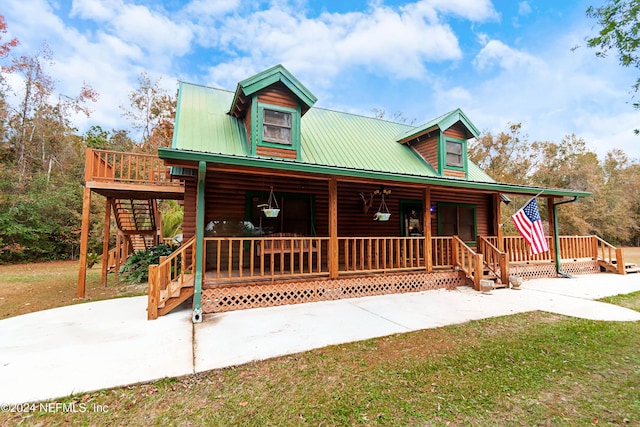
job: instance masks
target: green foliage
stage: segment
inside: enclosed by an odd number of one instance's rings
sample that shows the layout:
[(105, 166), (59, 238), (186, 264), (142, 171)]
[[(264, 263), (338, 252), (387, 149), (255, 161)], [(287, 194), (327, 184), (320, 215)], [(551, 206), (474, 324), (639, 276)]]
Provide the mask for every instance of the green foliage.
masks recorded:
[(166, 238), (172, 238), (181, 232), (184, 214), (183, 208), (176, 200), (165, 200), (160, 203), (159, 208), (162, 214), (162, 236)]
[(138, 251), (131, 255), (120, 269), (120, 272), (123, 276), (123, 280), (132, 284), (137, 284), (148, 281), (148, 270), (150, 265), (158, 264), (161, 256), (169, 256), (172, 252), (172, 248), (164, 244), (160, 244), (145, 251)]
[(82, 192), (79, 182), (48, 182), (45, 175), (39, 174), (34, 177), (30, 186), (22, 193), (12, 190), (12, 183), (5, 181), (0, 183), (1, 188), (9, 190), (11, 196), (0, 199), (0, 226), (3, 236), (3, 250), (0, 254), (0, 262), (26, 262), (39, 260), (71, 259), (78, 255), (80, 226), (81, 218), (79, 214), (82, 209)]

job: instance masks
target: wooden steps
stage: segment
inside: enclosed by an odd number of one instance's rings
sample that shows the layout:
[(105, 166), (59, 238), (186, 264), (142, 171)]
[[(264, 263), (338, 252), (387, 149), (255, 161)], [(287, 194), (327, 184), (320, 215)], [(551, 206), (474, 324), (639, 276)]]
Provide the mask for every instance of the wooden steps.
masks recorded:
[(627, 274), (634, 273), (638, 273), (640, 272), (640, 268), (637, 264), (633, 263), (625, 263), (625, 271)]
[(113, 203), (113, 210), (118, 228), (130, 243), (133, 251), (146, 250), (152, 247), (156, 244), (157, 227), (156, 220), (156, 201), (152, 199), (147, 200), (117, 199)]
[(158, 308), (158, 316), (162, 316), (168, 313), (181, 304), (186, 300), (194, 295), (194, 290), (193, 286), (189, 287), (185, 287), (180, 290), (179, 294), (164, 302), (162, 306)]

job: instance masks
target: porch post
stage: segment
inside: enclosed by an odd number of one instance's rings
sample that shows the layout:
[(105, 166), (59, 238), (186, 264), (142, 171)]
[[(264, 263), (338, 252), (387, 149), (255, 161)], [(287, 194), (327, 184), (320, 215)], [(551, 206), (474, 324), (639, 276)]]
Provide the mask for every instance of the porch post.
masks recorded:
[(88, 248), (88, 239), (90, 220), (91, 189), (85, 186), (83, 193), (83, 206), (81, 228), (79, 263), (79, 270), (77, 294), (78, 298), (85, 298), (86, 280), (87, 254)]
[(427, 272), (432, 272), (433, 268), (432, 251), (431, 217), (431, 196), (430, 187), (425, 187), (423, 195), (423, 217), (424, 221), (423, 228), (425, 250), (425, 267)]
[(112, 202), (112, 198), (106, 198), (105, 217), (103, 231), (103, 242), (102, 265), (102, 272), (101, 281), (102, 287), (106, 287), (107, 283), (107, 275), (109, 259), (109, 249), (110, 227), (111, 206)]
[(196, 252), (194, 283), (193, 312), (192, 320), (194, 324), (202, 322), (202, 317), (201, 298), (203, 279), (203, 263), (204, 241), (204, 222), (205, 200), (205, 187), (206, 165), (206, 161), (200, 161), (198, 169), (197, 196), (197, 200), (196, 205), (197, 209), (196, 218), (196, 237), (194, 249)]
[(555, 199), (552, 197), (547, 197), (547, 205), (549, 225), (549, 230), (552, 236), (550, 248), (551, 256), (554, 257), (558, 271), (560, 271), (559, 250), (559, 238), (557, 235), (558, 233), (556, 223), (554, 204)]
[(494, 229), (496, 233), (497, 241), (497, 248), (502, 252), (504, 252), (504, 244), (502, 228), (501, 219), (501, 200), (500, 195), (501, 194), (497, 193), (493, 195), (494, 215)]
[(329, 181), (329, 244), (328, 248), (329, 252), (329, 274), (330, 278), (334, 279), (338, 277), (339, 263), (339, 252), (338, 231), (337, 214), (338, 210), (337, 206), (338, 202), (337, 191), (337, 179), (332, 177)]

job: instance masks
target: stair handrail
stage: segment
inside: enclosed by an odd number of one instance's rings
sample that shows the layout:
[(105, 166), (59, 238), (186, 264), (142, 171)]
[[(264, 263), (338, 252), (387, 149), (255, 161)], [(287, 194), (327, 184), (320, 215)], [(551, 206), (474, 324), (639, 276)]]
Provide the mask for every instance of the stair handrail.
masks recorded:
[(488, 240), (490, 239), (483, 236), (478, 236), (478, 252), (484, 255), (483, 263), (485, 267), (497, 277), (499, 277), (501, 282), (504, 284), (508, 283), (508, 257), (507, 253), (500, 250)]
[(473, 281), (474, 289), (480, 290), (480, 281), (482, 280), (483, 266), (483, 255), (474, 251), (461, 239), (457, 236), (453, 236), (452, 253), (453, 263), (454, 267), (464, 272), (466, 276)]
[[(609, 266), (611, 270), (616, 270), (618, 274), (626, 274), (623, 252), (622, 248), (617, 248), (598, 236), (593, 234), (592, 238), (593, 244), (594, 259), (602, 262)], [(615, 265), (614, 263), (612, 253), (615, 254)]]
[(152, 320), (157, 318), (159, 306), (163, 303), (160, 296), (161, 290), (165, 290), (169, 287), (170, 283), (177, 283), (180, 290), (184, 286), (188, 279), (194, 272), (196, 252), (195, 249), (195, 235), (168, 256), (162, 258), (159, 264), (149, 265), (148, 313), (148, 319)]

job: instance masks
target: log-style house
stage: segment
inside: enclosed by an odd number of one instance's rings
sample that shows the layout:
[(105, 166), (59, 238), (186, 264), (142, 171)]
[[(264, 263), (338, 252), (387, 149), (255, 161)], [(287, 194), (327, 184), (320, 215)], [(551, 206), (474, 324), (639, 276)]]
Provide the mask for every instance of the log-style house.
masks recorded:
[[(240, 82), (234, 92), (186, 83), (180, 83), (173, 146), (157, 150), (161, 165), (139, 168), (147, 161), (125, 159), (125, 154), (88, 150), (85, 189), (85, 202), (93, 190), (106, 196), (115, 216), (135, 218), (134, 208), (122, 209), (122, 200), (150, 200), (156, 198), (181, 198), (184, 202), (183, 244), (170, 256), (150, 268), (148, 317), (153, 320), (193, 296), (193, 322), (201, 321), (203, 314), (237, 309), (470, 285), (479, 290), (482, 279), (492, 280), (496, 287), (509, 287), (509, 276), (528, 278), (599, 272), (602, 268), (624, 274), (622, 253), (595, 236), (558, 237), (556, 219), (557, 206), (590, 195), (581, 191), (523, 186), (496, 182), (467, 157), (468, 141), (479, 136), (478, 130), (460, 108), (420, 126), (416, 126), (313, 107), (317, 98), (280, 64)], [(549, 252), (533, 256), (521, 236), (503, 236), (500, 221), (501, 208), (511, 195), (526, 195), (546, 200)], [(120, 218), (118, 235), (132, 242), (137, 231)], [(79, 295), (84, 295), (84, 270), (80, 268)], [(147, 225), (159, 222), (157, 214), (148, 214)], [(132, 245), (118, 243), (116, 253)], [(108, 231), (104, 256), (108, 256)], [(86, 235), (82, 234), (86, 258)]]

